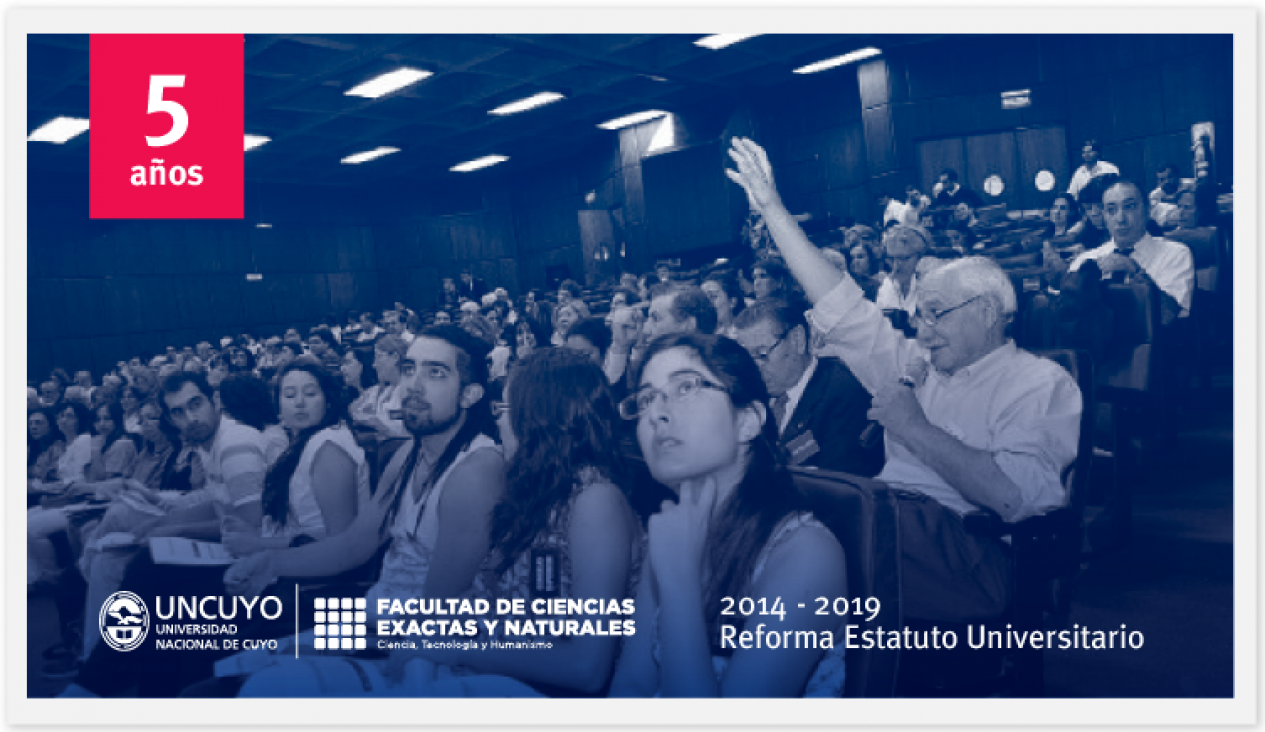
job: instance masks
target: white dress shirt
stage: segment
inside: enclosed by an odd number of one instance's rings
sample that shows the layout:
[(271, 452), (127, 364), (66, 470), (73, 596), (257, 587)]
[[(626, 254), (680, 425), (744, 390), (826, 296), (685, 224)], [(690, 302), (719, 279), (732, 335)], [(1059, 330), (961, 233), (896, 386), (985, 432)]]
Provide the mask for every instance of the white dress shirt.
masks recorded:
[[(934, 369), (914, 392), (929, 422), (969, 447), (989, 452), (997, 466), (1019, 488), (1018, 512), (1008, 520), (1017, 521), (1065, 505), (1068, 497), (1061, 480), (1063, 470), (1076, 458), (1082, 405), (1080, 390), (1068, 372), (1053, 362), (1025, 352), (1010, 341), (951, 376)], [(871, 394), (876, 394), (906, 373), (913, 361), (928, 359), (926, 349), (894, 329), (876, 305), (865, 300), (861, 289), (847, 276), (807, 314), (814, 326), (825, 333), (826, 350), (842, 359)], [(885, 438), (886, 462), (878, 480), (927, 495), (960, 515), (978, 508), (891, 435)]]
[[(1188, 317), (1194, 285), (1194, 275), (1193, 258), (1188, 247), (1180, 243), (1144, 235), (1137, 243), (1129, 255), (1163, 291), (1175, 300), (1181, 307), (1180, 317)], [(1117, 251), (1117, 245), (1111, 240), (1096, 248), (1079, 254), (1069, 265), (1069, 271), (1076, 271), (1089, 259), (1097, 260)]]
[(798, 382), (786, 393), (785, 409), (779, 424), (779, 434), (783, 434), (788, 426), (807, 385), (813, 376), (818, 363), (818, 358), (814, 355)]

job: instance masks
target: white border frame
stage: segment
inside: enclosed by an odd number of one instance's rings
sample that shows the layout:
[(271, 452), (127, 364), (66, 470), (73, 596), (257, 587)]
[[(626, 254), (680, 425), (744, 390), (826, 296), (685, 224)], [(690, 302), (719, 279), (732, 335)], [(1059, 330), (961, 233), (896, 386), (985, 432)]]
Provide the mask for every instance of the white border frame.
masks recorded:
[[(1259, 464), (1252, 448), (1259, 445), (1257, 329), (1260, 303), (1254, 286), (1261, 281), (1257, 251), (1257, 14), (1253, 9), (1095, 8), (893, 8), (759, 8), (501, 7), (352, 9), (320, 8), (13, 8), (5, 16), (6, 103), (6, 233), (9, 242), (6, 303), (11, 314), (26, 312), (26, 218), (26, 33), (155, 32), (182, 33), (367, 33), (413, 29), (421, 33), (572, 32), (728, 32), (758, 27), (765, 32), (968, 33), (993, 32), (1072, 33), (1234, 33), (1235, 239), (1242, 243), (1235, 253), (1234, 516), (1234, 699), (1224, 700), (1155, 699), (943, 700), (495, 700), (195, 700), (55, 700), (26, 698), (26, 598), (17, 579), (25, 558), (24, 526), (16, 492), (6, 498), (6, 618), (7, 723), (23, 725), (108, 724), (185, 726), (212, 719), (216, 725), (291, 724), (356, 727), (428, 724), (445, 726), (704, 725), (786, 727), (804, 725), (974, 725), (1087, 724), (1171, 725), (1252, 724), (1257, 720), (1258, 659), (1257, 594)], [(4, 384), (22, 384), (25, 358), (4, 359)], [(4, 422), (4, 445), (22, 445), (17, 419)], [(21, 389), (16, 387), (4, 391), (6, 414), (17, 415)], [(5, 474), (19, 475), (19, 449), (4, 450)], [(26, 341), (26, 322), (13, 329)]]

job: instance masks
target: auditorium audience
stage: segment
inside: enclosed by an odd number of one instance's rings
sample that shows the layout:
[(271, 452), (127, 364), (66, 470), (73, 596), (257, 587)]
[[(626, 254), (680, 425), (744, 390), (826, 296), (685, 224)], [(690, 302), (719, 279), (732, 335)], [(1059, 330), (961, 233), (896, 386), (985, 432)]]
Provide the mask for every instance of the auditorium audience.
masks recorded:
[[(286, 366), (279, 375), (278, 400), (280, 419), (294, 439), (266, 475), (245, 480), (243, 472), (224, 479), (224, 492), (211, 485), (212, 495), (237, 495), (247, 481), (253, 493), (222, 505), (221, 542), (237, 557), (289, 546), (302, 537), (315, 543), (346, 530), (356, 515), (357, 503), (368, 499), (368, 467), (343, 420), (345, 414), (340, 388), (334, 377), (313, 359), (304, 358)], [(72, 696), (117, 696), (133, 683), (138, 683), (141, 696), (167, 696), (209, 675), (215, 659), (232, 654), (231, 649), (204, 650), (184, 655), (180, 663), (165, 669), (155, 668), (161, 658), (153, 646), (142, 646), (125, 655), (97, 645), (88, 657), (74, 684), (64, 694)], [(258, 453), (258, 432), (223, 416), (213, 419), (197, 381), (178, 384), (174, 380), (164, 383), (164, 398), (175, 423), (199, 421), (211, 434), (209, 452), (203, 447), (209, 483), (216, 482), (216, 467), (243, 469), (247, 460), (262, 469), (262, 453)], [(132, 560), (119, 586), (146, 596), (159, 593), (225, 595), (219, 567), (197, 568), (154, 564), (142, 553)], [(273, 633), (284, 632), (284, 624), (271, 625)]]
[[(425, 598), (637, 597), (635, 636), (569, 638), (540, 654), (422, 650), (375, 661), (303, 660), (302, 665), (333, 670), (312, 695), (361, 694), (360, 664), (371, 664), (382, 695), (796, 696), (841, 693), (843, 649), (735, 649), (722, 641), (721, 606), (721, 597), (781, 597), (789, 611), (779, 630), (837, 631), (837, 618), (790, 611), (798, 602), (846, 595), (842, 548), (807, 511), (790, 480), (792, 465), (873, 477), (898, 490), (903, 613), (907, 618), (969, 622), (1007, 608), (1012, 585), (1010, 547), (965, 530), (964, 515), (984, 510), (1012, 523), (1061, 506), (1067, 499), (1061, 476), (1075, 454), (1082, 401), (1078, 386), (1064, 370), (1015, 346), (1007, 331), (1022, 313), (1011, 276), (1032, 277), (1030, 254), (1041, 244), (1040, 299), (1054, 334), (1043, 344), (1081, 348), (1100, 360), (1113, 332), (1105, 282), (1145, 283), (1159, 291), (1163, 325), (1189, 315), (1195, 279), (1191, 249), (1158, 233), (1187, 231), (1212, 217), (1215, 192), (1165, 164), (1148, 196), (1087, 140), (1067, 192), (1052, 196), (1046, 228), (1030, 233), (1030, 215), (979, 223), (980, 198), (944, 168), (928, 198), (908, 184), (904, 201), (879, 196), (882, 235), (849, 217), (824, 250), (813, 244), (781, 201), (761, 146), (735, 137), (728, 176), (745, 190), (752, 210), (744, 233), (757, 251), (737, 260), (660, 260), (648, 274), (560, 282), (554, 306), (533, 289), (516, 300), (462, 270), (459, 281), (444, 277), (434, 314), (397, 302), (375, 323), (373, 311), (348, 313), (349, 326), (299, 324), (263, 341), (244, 335), (132, 356), (94, 383), (92, 371), (54, 368), (44, 382), (28, 382), (28, 588), (55, 596), (63, 642), (45, 653), (47, 678), (78, 677), (66, 696), (168, 696), (211, 672), (208, 654), (166, 674), (153, 653), (119, 654), (102, 646), (94, 619), (106, 597), (120, 588), (166, 594), (258, 594), (275, 581), (375, 577), (368, 599)], [(646, 533), (630, 508), (618, 428), (633, 427), (650, 475), (677, 494), (650, 517)], [(162, 535), (221, 542), (238, 560), (227, 572), (156, 566), (141, 548)], [(287, 665), (251, 677), (243, 696), (285, 695)], [(541, 574), (541, 551), (557, 560), (555, 577)], [(65, 507), (87, 499), (101, 505), (89, 514)]]
[(832, 534), (806, 511), (789, 474), (770, 413), (769, 397), (756, 364), (742, 347), (726, 337), (687, 333), (660, 338), (652, 344), (636, 380), (637, 392), (620, 403), (621, 417), (637, 420), (637, 438), (652, 476), (678, 494), (679, 503), (666, 502), (648, 524), (648, 559), (638, 587), (635, 610), (636, 634), (626, 639), (611, 686), (612, 697), (686, 697), (839, 695), (843, 679), (843, 645), (824, 652), (819, 648), (739, 649), (722, 645), (722, 623), (740, 624), (740, 620), (723, 616), (723, 597), (783, 598), (787, 612), (780, 631), (837, 632), (838, 620), (797, 608), (817, 597), (845, 595), (843, 551)]
[[(633, 594), (643, 550), (640, 525), (620, 486), (626, 474), (620, 452), (612, 450), (617, 412), (602, 373), (583, 355), (563, 349), (542, 349), (516, 364), (501, 401), (492, 404), (508, 467), (504, 494), (491, 514), (490, 550), (483, 558), (464, 597), (487, 600), (494, 607), (497, 599), (529, 601), (546, 595), (566, 599), (622, 599)], [(316, 675), (331, 680), (346, 663), (335, 658), (288, 662), (252, 676), (241, 696), (405, 695), (414, 696), (534, 696), (540, 694), (527, 683), (555, 692), (599, 692), (610, 677), (619, 646), (619, 637), (590, 635), (556, 638), (548, 649), (528, 655), (516, 650), (486, 649), (477, 654), (433, 648), (393, 651), (388, 661), (378, 663), (386, 682), (369, 690), (353, 675), (341, 675), (351, 684), (300, 689), (294, 685), (294, 664), (326, 666)], [(536, 558), (544, 552), (556, 558), (556, 567), (544, 571)]]
[[(809, 321), (825, 333), (828, 346), (843, 359), (874, 398), (870, 416), (886, 429), (886, 464), (877, 478), (900, 489), (903, 611), (906, 617), (959, 622), (998, 615), (1009, 605), (1011, 561), (1007, 547), (999, 540), (967, 533), (961, 516), (984, 507), (1012, 522), (1062, 506), (1067, 499), (1061, 473), (1076, 455), (1082, 401), (1076, 382), (1061, 367), (1020, 350), (1005, 335), (1018, 303), (1009, 278), (990, 258), (974, 257), (953, 261), (930, 274), (922, 284), (916, 316), (917, 339), (906, 339), (868, 302), (848, 275), (840, 279), (825, 263), (781, 203), (763, 150), (751, 140), (738, 138), (730, 152), (739, 169), (726, 172), (764, 212), (777, 246), (813, 303)], [(913, 387), (898, 381), (903, 375)]]
[(484, 396), (487, 384), (486, 345), (454, 325), (429, 328), (412, 343), (402, 366), (402, 410), (410, 438), (393, 453), (370, 500), (364, 502), (349, 529), (326, 540), (299, 546), (263, 551), (244, 558), (229, 569), (224, 580), (233, 593), (253, 597), (278, 577), (326, 577), (361, 566), (389, 541), (377, 583), (367, 592), (370, 614), (375, 616), (378, 598), (456, 597), (469, 587), (491, 544), (489, 519), (493, 508), (503, 498), (505, 467), (500, 448), (494, 441), (491, 414)]

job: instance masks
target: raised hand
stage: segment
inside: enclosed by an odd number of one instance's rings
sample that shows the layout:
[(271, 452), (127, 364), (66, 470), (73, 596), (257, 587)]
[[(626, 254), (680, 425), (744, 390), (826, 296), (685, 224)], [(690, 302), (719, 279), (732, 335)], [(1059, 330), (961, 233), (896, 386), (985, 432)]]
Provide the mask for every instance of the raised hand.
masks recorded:
[(764, 149), (750, 139), (736, 137), (731, 140), (729, 155), (736, 165), (738, 170), (726, 168), (726, 175), (733, 181), (741, 186), (747, 194), (750, 207), (757, 212), (767, 215), (770, 210), (783, 206), (774, 183), (772, 168)]

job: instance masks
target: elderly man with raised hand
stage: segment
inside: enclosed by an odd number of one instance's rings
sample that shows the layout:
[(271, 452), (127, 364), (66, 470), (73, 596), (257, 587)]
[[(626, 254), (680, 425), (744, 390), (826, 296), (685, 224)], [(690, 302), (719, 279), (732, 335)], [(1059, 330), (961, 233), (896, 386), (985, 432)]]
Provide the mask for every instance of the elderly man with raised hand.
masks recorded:
[(961, 516), (982, 506), (1013, 522), (1060, 507), (1068, 500), (1060, 475), (1076, 456), (1082, 401), (1076, 382), (1060, 366), (1019, 349), (1004, 334), (1016, 308), (1016, 296), (1007, 275), (991, 260), (973, 256), (952, 262), (930, 273), (922, 284), (916, 317), (917, 339), (907, 339), (894, 329), (848, 275), (831, 268), (786, 211), (775, 188), (767, 155), (755, 142), (737, 137), (729, 154), (738, 166), (726, 174), (745, 189), (753, 206), (762, 211), (777, 246), (814, 305), (808, 320), (824, 333), (828, 349), (841, 357), (874, 398), (870, 416), (886, 428), (886, 463), (878, 479), (900, 490), (904, 602), (907, 617), (964, 622), (1000, 614), (1010, 602), (1011, 561), (1006, 543), (967, 533)]

